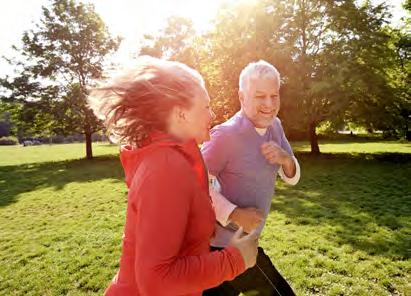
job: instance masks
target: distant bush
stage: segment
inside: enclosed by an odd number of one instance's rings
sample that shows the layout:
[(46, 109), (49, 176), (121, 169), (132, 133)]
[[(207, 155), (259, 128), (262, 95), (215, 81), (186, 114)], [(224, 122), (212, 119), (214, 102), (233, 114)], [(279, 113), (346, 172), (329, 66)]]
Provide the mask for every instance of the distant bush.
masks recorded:
[(17, 139), (14, 137), (1, 137), (0, 140), (0, 145), (17, 145), (18, 143)]
[[(70, 135), (55, 135), (48, 137), (36, 137), (28, 136), (19, 138), (19, 142), (24, 145), (25, 144), (26, 146), (44, 144), (53, 144), (76, 143), (85, 143), (85, 136), (82, 134), (72, 134)], [(108, 137), (101, 132), (92, 134), (92, 141), (97, 142), (99, 141), (104, 142), (108, 141)]]

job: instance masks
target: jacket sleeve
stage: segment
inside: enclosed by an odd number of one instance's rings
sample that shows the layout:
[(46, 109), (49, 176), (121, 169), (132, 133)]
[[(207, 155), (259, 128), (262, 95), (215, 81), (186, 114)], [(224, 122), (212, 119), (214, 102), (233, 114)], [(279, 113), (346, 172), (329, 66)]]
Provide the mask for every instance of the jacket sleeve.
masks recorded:
[(184, 160), (177, 161), (169, 155), (164, 163), (155, 166), (140, 184), (140, 188), (135, 191), (137, 203), (136, 207), (137, 213), (136, 226), (135, 275), (137, 284), (143, 295), (176, 295), (194, 293), (219, 285), (221, 282), (232, 279), (245, 270), (244, 262), (238, 249), (234, 247), (229, 247), (221, 251), (207, 253), (200, 256), (183, 256), (179, 255), (184, 247), (184, 239), (190, 217), (190, 210), (192, 199), (195, 195), (193, 184), (194, 180), (188, 163)]

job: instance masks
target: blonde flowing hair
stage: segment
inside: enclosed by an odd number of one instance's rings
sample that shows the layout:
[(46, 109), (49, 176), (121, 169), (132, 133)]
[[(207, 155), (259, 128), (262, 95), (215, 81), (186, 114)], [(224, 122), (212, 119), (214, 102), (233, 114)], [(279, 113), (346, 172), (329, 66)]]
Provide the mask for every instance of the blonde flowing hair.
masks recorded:
[(153, 130), (167, 132), (169, 114), (175, 106), (181, 106), (185, 108), (190, 108), (192, 99), (200, 88), (204, 88), (204, 80), (197, 71), (179, 62), (161, 60), (153, 57), (144, 56), (138, 58), (135, 66), (127, 70), (123, 70), (120, 74), (108, 79), (92, 90), (88, 98), (89, 106), (97, 117), (103, 121), (113, 140), (117, 142), (129, 143), (141, 147), (143, 142)]

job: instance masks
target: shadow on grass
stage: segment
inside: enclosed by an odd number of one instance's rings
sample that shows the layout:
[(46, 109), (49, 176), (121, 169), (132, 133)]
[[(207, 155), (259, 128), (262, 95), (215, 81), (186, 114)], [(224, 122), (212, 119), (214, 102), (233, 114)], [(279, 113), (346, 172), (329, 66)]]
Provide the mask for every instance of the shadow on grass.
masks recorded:
[(90, 182), (103, 179), (113, 179), (116, 181), (120, 181), (124, 180), (123, 171), (118, 156), (100, 156), (90, 160), (84, 159), (50, 162), (4, 166), (0, 166), (0, 208), (17, 201), (21, 193), (33, 191), (39, 189), (52, 187), (56, 190), (60, 190), (67, 184), (73, 182)]
[(315, 156), (301, 152), (298, 156), (302, 169), (302, 176), (299, 184), (294, 187), (280, 185), (273, 200), (272, 211), (277, 211), (287, 216), (288, 223), (313, 226), (330, 225), (332, 230), (326, 230), (326, 238), (340, 245), (348, 244), (371, 255), (379, 255), (398, 260), (407, 260), (410, 256), (410, 251), (411, 183), (409, 179), (411, 175), (411, 154), (388, 153), (374, 154), (326, 154)]

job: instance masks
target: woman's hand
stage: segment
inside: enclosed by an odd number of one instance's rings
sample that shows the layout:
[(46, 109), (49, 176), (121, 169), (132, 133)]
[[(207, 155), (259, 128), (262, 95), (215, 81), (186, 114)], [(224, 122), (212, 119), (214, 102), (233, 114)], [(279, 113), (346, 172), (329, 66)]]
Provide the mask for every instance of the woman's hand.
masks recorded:
[(240, 227), (233, 236), (229, 245), (236, 247), (240, 252), (243, 258), (245, 264), (245, 268), (247, 269), (254, 266), (256, 263), (256, 259), (258, 251), (257, 249), (258, 245), (258, 241), (259, 235), (255, 230), (248, 234), (244, 235), (242, 226)]

